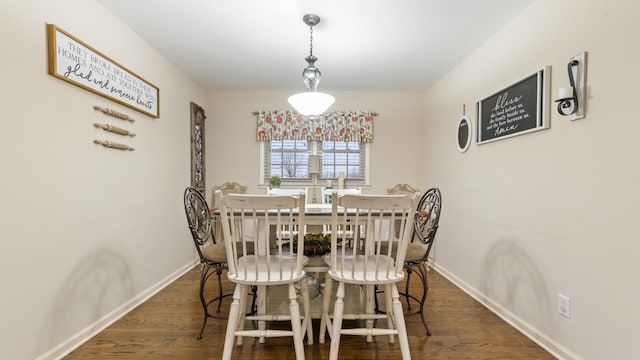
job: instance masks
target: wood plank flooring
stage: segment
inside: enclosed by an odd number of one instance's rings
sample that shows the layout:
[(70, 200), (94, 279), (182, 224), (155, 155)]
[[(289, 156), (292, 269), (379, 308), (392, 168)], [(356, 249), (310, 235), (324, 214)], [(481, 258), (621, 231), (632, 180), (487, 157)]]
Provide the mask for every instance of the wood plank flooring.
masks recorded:
[[(178, 359), (182, 360), (201, 359), (217, 359), (221, 357), (226, 324), (226, 320), (209, 319), (202, 341), (196, 339), (202, 320), (202, 311), (198, 295), (200, 267), (197, 266), (146, 302), (68, 355), (65, 359)], [(432, 336), (426, 336), (419, 316), (409, 316), (406, 320), (412, 359), (553, 359), (555, 358), (463, 292), (435, 271), (428, 272), (430, 289), (425, 309)], [(400, 359), (400, 349), (398, 343), (390, 344), (387, 337), (376, 337), (372, 343), (367, 343), (363, 337), (343, 336), (340, 348), (340, 359)], [(246, 337), (244, 344), (233, 351), (233, 359), (275, 360), (295, 359), (291, 338), (270, 338), (263, 344)], [(324, 345), (317, 342), (319, 322), (314, 320), (314, 345), (305, 345), (305, 355), (308, 360), (329, 359), (329, 340)], [(234, 285), (225, 280), (224, 287), (226, 292), (232, 292)], [(209, 281), (210, 287), (215, 287), (215, 281)], [(412, 280), (411, 287), (420, 285)], [(228, 309), (229, 299), (222, 310)]]

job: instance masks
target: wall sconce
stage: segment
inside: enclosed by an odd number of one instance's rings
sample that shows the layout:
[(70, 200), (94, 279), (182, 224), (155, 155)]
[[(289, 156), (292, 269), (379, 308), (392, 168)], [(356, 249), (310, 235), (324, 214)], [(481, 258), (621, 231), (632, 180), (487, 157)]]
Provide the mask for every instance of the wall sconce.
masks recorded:
[(570, 87), (562, 88), (559, 89), (559, 95), (557, 100), (558, 104), (557, 111), (564, 116), (569, 116), (569, 120), (577, 120), (585, 117), (586, 81), (586, 51), (573, 57), (567, 65), (568, 77), (569, 77)]

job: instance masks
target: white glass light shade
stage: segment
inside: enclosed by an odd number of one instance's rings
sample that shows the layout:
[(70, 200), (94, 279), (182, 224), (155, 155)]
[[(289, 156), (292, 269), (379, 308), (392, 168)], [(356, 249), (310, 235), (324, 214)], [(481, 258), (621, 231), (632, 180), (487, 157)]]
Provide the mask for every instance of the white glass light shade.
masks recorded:
[(288, 98), (288, 102), (295, 108), (297, 112), (303, 115), (318, 115), (323, 113), (335, 102), (335, 98), (332, 96), (324, 93), (316, 92), (304, 92), (293, 95)]

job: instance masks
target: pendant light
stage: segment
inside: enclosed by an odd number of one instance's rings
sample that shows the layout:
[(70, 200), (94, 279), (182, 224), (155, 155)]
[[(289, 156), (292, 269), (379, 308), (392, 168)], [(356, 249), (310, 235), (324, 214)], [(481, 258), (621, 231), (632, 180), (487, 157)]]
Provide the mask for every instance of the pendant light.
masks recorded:
[(310, 116), (322, 114), (335, 102), (335, 98), (328, 94), (317, 92), (316, 89), (321, 77), (321, 72), (314, 66), (317, 59), (313, 54), (313, 26), (317, 25), (320, 21), (319, 16), (312, 14), (306, 14), (303, 18), (304, 23), (308, 25), (310, 29), (310, 54), (305, 59), (309, 65), (303, 70), (302, 75), (307, 91), (293, 95), (288, 98), (288, 102), (295, 108), (298, 113)]

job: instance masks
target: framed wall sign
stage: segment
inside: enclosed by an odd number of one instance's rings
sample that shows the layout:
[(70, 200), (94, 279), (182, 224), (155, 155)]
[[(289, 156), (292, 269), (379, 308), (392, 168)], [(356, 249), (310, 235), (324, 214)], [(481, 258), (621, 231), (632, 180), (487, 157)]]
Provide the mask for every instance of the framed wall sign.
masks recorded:
[(202, 194), (206, 194), (205, 181), (205, 142), (204, 137), (205, 125), (204, 121), (206, 118), (204, 109), (193, 102), (190, 103), (191, 115), (191, 186), (199, 190)]
[(159, 118), (159, 89), (155, 86), (111, 59), (55, 25), (48, 23), (47, 28), (48, 56), (48, 71), (51, 75), (140, 112), (155, 118)]
[(472, 136), (471, 121), (467, 115), (463, 115), (459, 121), (457, 127), (457, 144), (459, 152), (466, 152), (469, 147), (472, 140)]
[(476, 130), (476, 143), (481, 144), (544, 129), (549, 127), (548, 119), (550, 78), (550, 66), (545, 67), (505, 88), (481, 100), (476, 103), (476, 115), (477, 119)]

